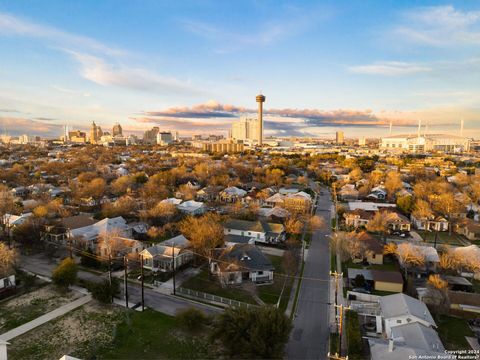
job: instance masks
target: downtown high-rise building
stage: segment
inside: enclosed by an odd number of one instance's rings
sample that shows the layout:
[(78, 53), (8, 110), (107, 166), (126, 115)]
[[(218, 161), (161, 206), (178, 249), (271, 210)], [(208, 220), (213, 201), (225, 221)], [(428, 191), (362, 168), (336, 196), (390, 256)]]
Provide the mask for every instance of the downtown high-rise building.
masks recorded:
[(234, 140), (239, 140), (250, 143), (258, 143), (259, 133), (259, 122), (257, 118), (249, 118), (245, 116), (233, 123), (232, 122), (231, 137)]
[(112, 135), (113, 137), (118, 136), (123, 136), (123, 131), (121, 125), (117, 122), (113, 127), (112, 131)]
[(336, 143), (339, 144), (343, 144), (344, 142), (344, 132), (342, 131), (337, 131), (336, 134)]

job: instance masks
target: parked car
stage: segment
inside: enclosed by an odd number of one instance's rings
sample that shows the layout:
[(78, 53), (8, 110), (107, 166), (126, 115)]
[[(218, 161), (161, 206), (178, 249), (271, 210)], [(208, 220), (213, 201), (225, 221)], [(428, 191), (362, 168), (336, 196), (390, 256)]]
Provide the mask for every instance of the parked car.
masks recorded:
[(370, 294), (372, 293), (368, 290), (364, 288), (353, 288), (352, 291), (355, 292), (366, 294)]

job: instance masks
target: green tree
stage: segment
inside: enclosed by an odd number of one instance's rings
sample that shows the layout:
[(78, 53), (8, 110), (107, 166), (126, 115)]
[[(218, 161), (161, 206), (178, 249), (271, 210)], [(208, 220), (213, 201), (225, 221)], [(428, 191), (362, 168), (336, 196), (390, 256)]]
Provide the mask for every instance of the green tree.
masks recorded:
[(104, 279), (102, 283), (97, 283), (91, 282), (87, 284), (87, 288), (91, 293), (93, 298), (103, 303), (111, 303), (113, 297), (117, 296), (120, 292), (119, 281), (117, 278), (112, 278), (112, 284), (108, 279)]
[(53, 272), (52, 277), (53, 282), (60, 287), (67, 288), (75, 283), (77, 279), (77, 275), (78, 269), (73, 259), (69, 258), (65, 258), (55, 269)]
[(292, 326), (289, 318), (277, 308), (264, 306), (259, 308), (229, 308), (223, 313), (219, 315), (213, 325), (214, 328), (212, 334), (213, 338), (221, 341), (229, 356), (239, 356), (243, 358), (283, 359), (285, 345), (288, 340)]
[(403, 213), (408, 215), (411, 213), (413, 206), (413, 197), (408, 195), (404, 196), (398, 197), (396, 202), (397, 206)]
[(199, 330), (208, 322), (208, 317), (201, 311), (195, 308), (191, 307), (189, 308), (177, 311), (175, 316), (180, 326), (186, 330), (194, 332)]

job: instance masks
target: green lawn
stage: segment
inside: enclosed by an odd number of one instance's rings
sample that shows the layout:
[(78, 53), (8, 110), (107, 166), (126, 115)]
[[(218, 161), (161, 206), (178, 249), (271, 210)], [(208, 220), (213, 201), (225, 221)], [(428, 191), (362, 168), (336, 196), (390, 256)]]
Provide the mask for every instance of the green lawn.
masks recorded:
[(256, 303), (249, 293), (238, 287), (233, 287), (223, 288), (218, 281), (218, 280), (210, 276), (208, 269), (203, 268), (199, 274), (189, 279), (182, 284), (182, 287), (211, 294), (235, 300), (252, 304), (256, 304)]
[[(460, 245), (464, 245), (470, 243), (465, 239), (460, 235), (453, 232), (450, 236), (448, 231), (446, 232), (438, 232), (437, 243), (438, 244)], [(436, 234), (433, 232), (417, 231), (424, 241), (430, 243), (434, 243)]]
[(290, 277), (286, 277), (278, 274), (285, 274), (285, 270), (282, 263), (283, 257), (268, 255), (268, 257), (272, 263), (275, 269), (274, 276), (274, 283), (270, 285), (263, 285), (257, 287), (257, 294), (265, 303), (270, 304), (276, 304), (281, 294), (282, 296), (279, 306), (281, 310), (285, 311), (286, 307), (287, 307), (294, 278)]
[(437, 320), (438, 332), (441, 339), (444, 345), (447, 350), (455, 350), (470, 349), (470, 346), (464, 336), (473, 336), (472, 332), (468, 325), (467, 320), (463, 319), (446, 316), (440, 316), (439, 320)]
[(386, 263), (380, 265), (374, 264), (368, 265), (364, 265), (361, 263), (354, 263), (354, 262), (350, 260), (348, 261), (343, 263), (342, 266), (342, 270), (344, 274), (344, 276), (347, 276), (347, 272), (348, 268), (365, 269), (375, 270), (392, 271), (398, 271), (397, 264), (394, 262), (384, 262)]
[(150, 310), (143, 312), (129, 312), (127, 318), (116, 327), (113, 343), (110, 347), (102, 350), (98, 356), (99, 359), (204, 359), (214, 357), (209, 353), (210, 349), (208, 340), (205, 336), (186, 334), (179, 328), (174, 317)]
[[(257, 294), (260, 299), (266, 303), (276, 305), (281, 293), (280, 308), (285, 310), (288, 303), (293, 282), (293, 278), (280, 275), (285, 273), (282, 263), (282, 257), (270, 255), (267, 255), (275, 269), (274, 276), (274, 280), (273, 284), (265, 285), (260, 285), (256, 287)], [(239, 287), (230, 287), (226, 288), (222, 287), (216, 278), (210, 276), (208, 269), (204, 268), (199, 274), (183, 283), (182, 287), (232, 299), (235, 300), (252, 304), (257, 304), (251, 295), (246, 291)]]

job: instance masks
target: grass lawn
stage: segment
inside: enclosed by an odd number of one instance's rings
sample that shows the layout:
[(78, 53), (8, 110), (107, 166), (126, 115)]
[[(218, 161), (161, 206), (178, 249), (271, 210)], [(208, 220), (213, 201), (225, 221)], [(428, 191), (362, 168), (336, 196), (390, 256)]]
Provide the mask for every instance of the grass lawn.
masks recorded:
[(81, 296), (79, 293), (69, 292), (65, 293), (60, 291), (53, 285), (47, 285), (24, 294), (10, 298), (4, 301), (0, 302), (0, 333), (6, 332), (35, 319)]
[(279, 307), (283, 311), (285, 311), (289, 300), (290, 294), (294, 279), (291, 277), (286, 277), (278, 274), (285, 274), (282, 262), (284, 257), (275, 256), (271, 255), (267, 255), (275, 269), (274, 276), (274, 283), (270, 285), (262, 285), (257, 287), (257, 294), (265, 303), (270, 304), (276, 304), (281, 294), (282, 294)]
[(390, 271), (398, 271), (397, 264), (394, 262), (386, 262), (383, 264), (378, 264), (364, 265), (361, 263), (354, 263), (353, 261), (349, 260), (349, 261), (342, 263), (342, 270), (344, 274), (344, 276), (346, 276), (348, 268), (363, 269), (377, 270)]
[(208, 340), (205, 336), (186, 334), (179, 329), (175, 318), (161, 313), (150, 310), (143, 312), (128, 312), (126, 318), (116, 327), (114, 341), (108, 348), (104, 348), (99, 354), (98, 359), (199, 359), (212, 358), (212, 355), (208, 352), (210, 348)]
[[(462, 246), (469, 243), (467, 239), (466, 241), (461, 235), (454, 233), (454, 232), (450, 235), (448, 231), (444, 232), (438, 232), (437, 243), (438, 244), (460, 245)], [(435, 243), (435, 232), (417, 231), (424, 241), (430, 243)]]
[(218, 281), (210, 276), (208, 269), (203, 268), (199, 274), (189, 279), (182, 284), (182, 287), (215, 295), (235, 300), (252, 304), (256, 304), (256, 303), (249, 293), (244, 290), (240, 288), (235, 287), (223, 288)]
[(447, 350), (455, 350), (470, 349), (470, 346), (464, 336), (473, 336), (472, 332), (468, 325), (467, 321), (463, 319), (446, 316), (440, 316), (439, 320), (436, 321), (438, 328), (438, 332), (441, 339), (444, 345)]

